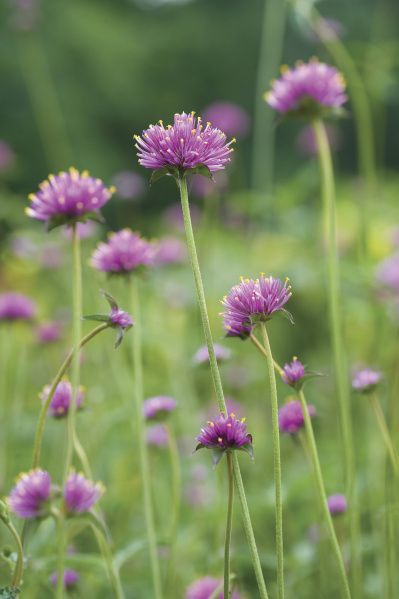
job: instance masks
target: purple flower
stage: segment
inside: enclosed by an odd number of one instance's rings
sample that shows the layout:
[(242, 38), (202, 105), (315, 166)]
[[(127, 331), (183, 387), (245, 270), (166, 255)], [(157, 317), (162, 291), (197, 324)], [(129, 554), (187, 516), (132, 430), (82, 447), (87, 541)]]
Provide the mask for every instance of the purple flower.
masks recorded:
[(29, 196), (31, 203), (26, 212), (30, 217), (47, 222), (50, 228), (63, 224), (75, 222), (79, 220), (85, 220), (99, 215), (99, 211), (108, 201), (114, 192), (114, 188), (107, 188), (101, 180), (90, 177), (87, 171), (80, 173), (72, 167), (68, 172), (60, 172), (58, 176), (50, 175), (48, 180), (41, 183), (38, 192)]
[(225, 190), (228, 180), (225, 172), (220, 172), (215, 175), (213, 182), (209, 179), (199, 175), (193, 175), (191, 183), (191, 188), (193, 192), (197, 197), (202, 198), (207, 198), (212, 195), (217, 194)]
[(14, 153), (8, 143), (0, 139), (0, 173), (6, 172), (13, 166), (15, 159)]
[[(65, 569), (64, 574), (64, 588), (67, 589), (73, 588), (78, 583), (80, 579), (80, 575), (75, 570), (71, 569)], [(58, 576), (56, 572), (55, 572), (50, 575), (49, 580), (52, 586), (55, 587), (57, 586)]]
[(301, 381), (305, 374), (305, 367), (298, 358), (294, 357), (292, 363), (284, 365), (283, 372), (281, 376), (282, 379), (286, 384), (296, 388)]
[(233, 411), (229, 416), (225, 416), (223, 413), (216, 419), (212, 421), (208, 421), (207, 425), (201, 429), (201, 434), (197, 437), (198, 443), (196, 450), (203, 448), (214, 449), (213, 460), (215, 465), (219, 462), (225, 451), (230, 450), (241, 450), (245, 451), (252, 457), (253, 453), (252, 436), (248, 434), (246, 425), (245, 418), (237, 419)]
[(346, 512), (347, 508), (347, 502), (346, 497), (342, 494), (335, 494), (328, 497), (327, 500), (328, 507), (331, 515), (338, 515)]
[(395, 294), (399, 293), (399, 253), (395, 253), (395, 254), (387, 258), (381, 262), (377, 268), (376, 275), (377, 283), (382, 285), (387, 288)]
[[(229, 359), (231, 356), (231, 351), (227, 348), (219, 344), (215, 343), (213, 347), (215, 352), (217, 362), (222, 362)], [(199, 348), (193, 357), (193, 362), (196, 364), (203, 364), (209, 362), (209, 358), (208, 347), (205, 345)]]
[(312, 115), (317, 114), (321, 111), (337, 109), (343, 105), (347, 100), (345, 93), (345, 82), (341, 74), (332, 66), (319, 62), (316, 58), (307, 63), (298, 62), (293, 70), (287, 67), (282, 68), (282, 76), (272, 83), (272, 90), (265, 94), (265, 99), (270, 106), (282, 114), (307, 114)]
[(59, 340), (61, 336), (62, 330), (62, 326), (60, 322), (54, 321), (52, 322), (45, 322), (37, 326), (36, 331), (36, 339), (39, 343), (46, 344), (55, 342)]
[(130, 171), (124, 171), (116, 174), (113, 179), (113, 182), (116, 188), (116, 195), (121, 198), (125, 200), (135, 200), (143, 193), (144, 189), (144, 181), (142, 177), (138, 174), (134, 172)]
[(165, 237), (155, 243), (154, 253), (155, 251), (154, 262), (157, 265), (177, 264), (185, 261), (187, 254), (185, 244), (180, 239), (173, 237)]
[[(305, 126), (300, 132), (296, 141), (298, 149), (304, 154), (309, 156), (313, 156), (317, 154), (317, 144), (312, 126)], [(338, 150), (342, 145), (341, 141), (342, 139), (339, 130), (331, 124), (327, 124), (325, 127), (329, 145), (331, 150)]]
[(129, 328), (133, 326), (134, 322), (129, 314), (125, 311), (113, 307), (109, 315), (109, 319), (113, 325), (123, 328)]
[(149, 445), (153, 445), (160, 448), (164, 448), (168, 446), (168, 432), (165, 426), (161, 424), (157, 424), (152, 426), (147, 429), (146, 436), (146, 440)]
[(171, 397), (167, 396), (157, 396), (148, 399), (143, 402), (143, 413), (147, 421), (148, 420), (162, 420), (169, 415), (169, 413), (176, 409), (177, 403), (175, 399)]
[(135, 136), (138, 151), (139, 163), (144, 167), (155, 170), (170, 169), (173, 175), (203, 166), (213, 172), (223, 170), (230, 161), (230, 155), (233, 150), (230, 146), (233, 141), (226, 143), (226, 135), (220, 130), (211, 126), (209, 121), (204, 128), (200, 117), (196, 118), (193, 113), (188, 114), (184, 113), (174, 115), (174, 125), (168, 125), (165, 130), (162, 120), (156, 125), (150, 125), (149, 129), (143, 131), (142, 137)]
[[(73, 395), (72, 386), (68, 380), (64, 379), (57, 385), (49, 406), (48, 414), (56, 418), (63, 418), (68, 414)], [(80, 386), (76, 398), (76, 408), (79, 409), (82, 407), (82, 402), (84, 398), (84, 388)], [(46, 385), (43, 389), (40, 395), (42, 402), (46, 401), (50, 389), (50, 385)]]
[(259, 279), (241, 279), (241, 283), (233, 287), (228, 295), (223, 298), (222, 303), (225, 309), (222, 314), (224, 322), (224, 326), (227, 336), (238, 336), (244, 339), (251, 333), (253, 327), (260, 321), (268, 321), (275, 312), (282, 311), (286, 315), (290, 317), (289, 313), (283, 308), (292, 295), (288, 279), (283, 284), (280, 279), (275, 279), (272, 277), (266, 277), (262, 274)]
[(72, 472), (69, 476), (65, 484), (64, 491), (64, 502), (66, 511), (71, 514), (88, 512), (100, 498), (105, 490), (99, 482), (95, 484), (84, 477), (83, 474)]
[[(301, 403), (299, 400), (294, 400), (286, 403), (279, 410), (278, 418), (279, 420), (279, 427), (281, 432), (289, 434), (297, 434), (304, 425), (304, 418)], [(308, 405), (307, 407), (309, 416), (313, 417), (316, 412), (313, 405)]]
[(373, 370), (369, 368), (365, 368), (356, 372), (352, 380), (352, 388), (356, 391), (366, 394), (372, 392), (380, 382), (382, 377), (381, 372)]
[(229, 102), (218, 102), (210, 105), (204, 109), (203, 115), (204, 121), (209, 121), (229, 136), (243, 137), (248, 133), (249, 127), (249, 118), (248, 114), (244, 109), (237, 105)]
[[(220, 585), (222, 581), (212, 577), (208, 576), (200, 579), (191, 584), (186, 591), (185, 599), (211, 599), (211, 598), (216, 590)], [(239, 594), (234, 591), (231, 599), (239, 599)], [(217, 599), (223, 599), (225, 593), (221, 592)]]
[[(86, 239), (92, 237), (96, 234), (98, 226), (92, 221), (88, 221), (86, 222), (78, 222), (76, 225), (77, 234), (80, 239)], [(72, 231), (71, 227), (67, 227), (64, 231), (64, 235), (69, 239), (72, 239)]]
[(141, 237), (139, 233), (135, 233), (127, 228), (115, 233), (109, 234), (109, 239), (107, 243), (99, 243), (92, 255), (90, 263), (95, 268), (100, 271), (112, 274), (125, 274), (133, 272), (140, 268), (153, 264), (154, 253), (154, 249), (151, 243)]
[(17, 516), (27, 519), (32, 519), (40, 517), (43, 513), (45, 503), (49, 500), (51, 491), (51, 479), (48, 472), (40, 469), (36, 469), (20, 475), (17, 480), (16, 484), (9, 494), (8, 501), (10, 508)]
[(0, 321), (30, 320), (34, 318), (36, 313), (36, 305), (32, 300), (23, 294), (12, 292), (7, 292), (0, 294)]

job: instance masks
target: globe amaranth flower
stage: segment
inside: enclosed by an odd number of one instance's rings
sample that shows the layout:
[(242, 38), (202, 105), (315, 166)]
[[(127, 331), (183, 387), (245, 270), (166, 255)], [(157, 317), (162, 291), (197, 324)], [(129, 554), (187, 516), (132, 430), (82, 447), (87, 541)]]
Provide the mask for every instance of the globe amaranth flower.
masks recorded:
[(37, 342), (43, 344), (47, 344), (57, 342), (61, 338), (62, 330), (62, 323), (55, 321), (50, 322), (44, 322), (38, 325), (35, 333)]
[(247, 112), (240, 106), (230, 102), (216, 102), (205, 108), (203, 112), (203, 117), (205, 121), (210, 121), (217, 127), (228, 135), (240, 137), (244, 137), (248, 133), (250, 120)]
[(305, 367), (297, 357), (294, 357), (292, 362), (284, 365), (282, 374), (281, 375), (282, 380), (289, 386), (296, 387), (301, 381), (305, 374)]
[(356, 372), (352, 380), (352, 388), (357, 392), (366, 394), (372, 392), (380, 382), (382, 378), (381, 372), (369, 368), (365, 368)]
[[(49, 406), (48, 414), (56, 418), (62, 418), (67, 416), (72, 402), (73, 394), (72, 386), (68, 379), (64, 379), (57, 385)], [(76, 409), (81, 409), (84, 397), (84, 388), (80, 385), (76, 398)], [(41, 400), (45, 402), (48, 396), (50, 389), (50, 385), (46, 385), (43, 389), (40, 395)]]
[[(280, 430), (282, 433), (293, 434), (297, 434), (304, 426), (304, 416), (300, 400), (292, 400), (284, 404), (279, 410), (278, 417)], [(316, 413), (315, 407), (310, 404), (307, 407), (309, 416), (313, 417)]]
[(329, 510), (331, 515), (338, 515), (346, 512), (347, 508), (347, 500), (344, 494), (333, 494), (327, 498), (327, 502)]
[(155, 446), (159, 448), (164, 448), (168, 446), (169, 438), (167, 429), (164, 425), (160, 424), (155, 425), (151, 426), (147, 429), (146, 434), (146, 440), (149, 445)]
[[(189, 586), (186, 591), (185, 599), (211, 599), (219, 586), (221, 585), (222, 581), (218, 579), (211, 577), (207, 576), (200, 579), (196, 581)], [(236, 592), (234, 590), (231, 599), (239, 599), (239, 594)], [(218, 599), (224, 599), (224, 594), (222, 590), (219, 596), (218, 594)]]
[(48, 472), (40, 469), (36, 469), (28, 472), (20, 474), (14, 487), (11, 491), (8, 500), (9, 507), (16, 515), (22, 518), (29, 519), (37, 518), (43, 515), (46, 502), (49, 500), (51, 492), (51, 478)]
[[(80, 576), (78, 572), (72, 569), (64, 569), (64, 588), (67, 590), (72, 588), (76, 586), (80, 579)], [(50, 583), (53, 587), (57, 587), (58, 577), (57, 572), (53, 572), (49, 578)]]
[(213, 450), (213, 462), (216, 466), (226, 451), (235, 450), (241, 450), (246, 452), (253, 458), (252, 436), (247, 431), (247, 427), (244, 418), (238, 420), (232, 411), (227, 417), (222, 412), (217, 419), (209, 421), (205, 427), (201, 429), (201, 434), (197, 437), (198, 443), (196, 450), (207, 448)]
[(114, 188), (107, 188), (101, 179), (91, 177), (87, 171), (80, 173), (75, 168), (70, 168), (68, 172), (61, 172), (56, 176), (50, 175), (48, 179), (40, 184), (38, 193), (29, 195), (32, 204), (26, 209), (27, 215), (38, 220), (45, 221), (50, 229), (63, 224), (69, 224), (90, 219), (100, 219), (100, 210), (108, 201), (114, 192)]
[(167, 396), (156, 396), (143, 401), (143, 413), (146, 420), (164, 420), (170, 413), (176, 409), (177, 403), (175, 399), (171, 397)]
[(298, 62), (294, 68), (282, 67), (282, 74), (280, 78), (272, 82), (272, 89), (264, 95), (266, 102), (279, 113), (286, 115), (322, 116), (326, 114), (336, 112), (347, 100), (345, 93), (345, 82), (343, 76), (334, 67), (320, 62), (315, 58), (306, 63)]
[[(215, 343), (213, 346), (217, 362), (222, 362), (228, 360), (231, 356), (231, 351), (227, 348), (219, 344)], [(199, 348), (193, 357), (193, 362), (196, 364), (203, 364), (209, 362), (209, 356), (208, 347), (205, 345)]]
[(80, 473), (72, 472), (68, 477), (66, 481), (63, 493), (65, 508), (68, 514), (88, 512), (102, 496), (104, 489), (100, 482), (95, 484), (93, 482), (85, 478), (84, 475)]
[(120, 309), (117, 302), (113, 296), (102, 289), (101, 293), (107, 301), (111, 308), (111, 312), (107, 314), (97, 314), (85, 315), (82, 319), (105, 323), (112, 328), (117, 329), (117, 335), (115, 345), (116, 349), (121, 343), (125, 334), (135, 323), (129, 313)]
[(157, 125), (152, 125), (139, 136), (135, 135), (136, 145), (138, 152), (139, 162), (142, 166), (159, 172), (159, 176), (166, 174), (171, 174), (175, 176), (180, 176), (187, 172), (202, 174), (211, 173), (223, 170), (230, 161), (230, 154), (234, 150), (230, 147), (234, 140), (227, 142), (225, 133), (214, 127), (208, 122), (203, 127), (201, 117), (196, 118), (193, 113), (188, 114), (184, 113), (174, 115), (174, 125), (169, 125), (165, 128), (161, 120)]
[(7, 292), (0, 294), (0, 321), (32, 320), (36, 314), (36, 305), (32, 300), (23, 294), (12, 292)]
[(136, 233), (127, 228), (118, 232), (109, 234), (108, 243), (100, 242), (92, 255), (90, 262), (95, 269), (110, 274), (126, 275), (153, 264), (154, 256), (154, 248), (152, 244), (140, 236), (140, 233)]
[(227, 336), (237, 336), (244, 339), (250, 335), (254, 326), (260, 321), (264, 322), (270, 319), (273, 314), (280, 311), (292, 321), (291, 315), (284, 309), (284, 305), (288, 302), (292, 294), (290, 285), (288, 279), (283, 283), (280, 279), (276, 279), (272, 277), (266, 277), (262, 274), (258, 279), (247, 279), (241, 278), (241, 282), (232, 288), (229, 294), (223, 298), (222, 303), (224, 310), (221, 314), (223, 315), (224, 326)]

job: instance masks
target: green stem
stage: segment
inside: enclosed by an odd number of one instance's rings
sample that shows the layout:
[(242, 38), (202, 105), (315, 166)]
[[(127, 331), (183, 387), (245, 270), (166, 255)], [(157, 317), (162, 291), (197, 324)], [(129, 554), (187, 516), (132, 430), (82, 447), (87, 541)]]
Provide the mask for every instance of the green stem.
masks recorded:
[(58, 548), (57, 561), (57, 565), (56, 569), (57, 573), (57, 582), (55, 595), (57, 599), (63, 599), (64, 595), (64, 573), (65, 561), (66, 539), (66, 531), (65, 520), (63, 514), (58, 513), (56, 521), (57, 523), (57, 544)]
[(329, 535), (333, 552), (338, 568), (342, 590), (342, 596), (347, 599), (351, 599), (351, 595), (348, 582), (343, 559), (330, 512), (328, 508), (327, 498), (324, 485), (317, 448), (314, 436), (313, 429), (304, 393), (301, 389), (298, 393), (301, 403), (304, 418), (306, 435), (308, 447), (313, 467), (314, 474), (322, 511)]
[(393, 444), (388, 428), (381, 406), (375, 394), (370, 394), (369, 397), (370, 403), (374, 412), (376, 419), (390, 458), (392, 466), (396, 475), (399, 475), (399, 458), (396, 450)]
[(106, 538), (101, 528), (92, 522), (89, 523), (94, 533), (104, 561), (106, 566), (107, 574), (115, 596), (118, 599), (124, 599), (125, 595), (121, 583), (119, 574), (114, 564), (113, 557)]
[[(255, 336), (253, 333), (250, 333), (250, 338), (252, 342), (259, 351), (267, 358), (267, 353), (264, 347), (263, 346)], [(274, 368), (276, 371), (280, 376), (283, 374), (283, 370), (277, 362), (273, 359)]]
[(141, 331), (140, 306), (138, 287), (138, 281), (136, 277), (130, 277), (129, 282), (131, 298), (132, 313), (135, 318), (135, 325), (132, 337), (132, 346), (134, 381), (134, 393), (136, 412), (136, 425), (141, 476), (143, 491), (143, 504), (145, 516), (146, 528), (153, 582), (155, 599), (162, 599), (163, 595), (162, 591), (161, 574), (158, 556), (155, 529), (151, 490), (150, 475), (147, 444), (146, 445), (143, 409), (144, 392), (143, 384), (142, 344)]
[(339, 264), (337, 244), (335, 190), (333, 168), (330, 149), (324, 123), (320, 120), (314, 120), (313, 125), (318, 151), (322, 182), (322, 188), (324, 220), (327, 230), (327, 256), (329, 315), (334, 367), (337, 386), (337, 395), (342, 437), (346, 493), (351, 509), (349, 514), (350, 526), (352, 569), (353, 576), (354, 596), (357, 597), (361, 576), (361, 562), (359, 536), (359, 525), (355, 492), (355, 465), (353, 449), (353, 439), (347, 369), (347, 362), (344, 349), (342, 334), (342, 324), (340, 306), (340, 297)]
[(21, 586), (24, 564), (24, 559), (23, 548), (20, 537), (17, 531), (11, 521), (9, 517), (8, 513), (4, 513), (4, 509), (2, 509), (2, 514), (0, 515), (0, 519), (8, 529), (12, 536), (15, 542), (17, 550), (17, 559), (12, 578), (11, 582), (11, 586), (13, 589), (17, 589)]
[(228, 477), (228, 499), (227, 514), (225, 538), (224, 559), (224, 596), (226, 599), (230, 599), (231, 595), (230, 584), (230, 548), (231, 542), (232, 520), (233, 510), (234, 488), (233, 466), (232, 461), (231, 452), (227, 451), (226, 454), (226, 458)]
[(169, 425), (166, 425), (168, 433), (168, 444), (171, 468), (172, 504), (171, 509), (170, 544), (170, 553), (168, 569), (168, 585), (173, 591), (175, 572), (177, 535), (181, 500), (181, 473), (179, 453), (175, 435), (172, 429)]
[(281, 467), (280, 444), (280, 438), (278, 416), (278, 402), (276, 381), (274, 369), (275, 365), (272, 354), (266, 326), (265, 322), (260, 323), (264, 347), (266, 351), (266, 358), (268, 366), (270, 390), (271, 396), (272, 420), (273, 449), (274, 467), (275, 501), (276, 529), (277, 576), (278, 598), (284, 599), (284, 566), (283, 543), (283, 515), (281, 485)]
[[(186, 180), (184, 176), (177, 180), (180, 192), (183, 217), (187, 243), (196, 289), (198, 301), (204, 333), (205, 338), (208, 350), (211, 373), (219, 410), (224, 413), (228, 413), (227, 412), (220, 374), (215, 354), (212, 336), (206, 304), (204, 289), (198, 259), (194, 235), (191, 220)], [(240, 503), (245, 531), (261, 599), (268, 599), (268, 596), (258, 553), (245, 493), (238, 461), (237, 456), (233, 455), (233, 465), (234, 477)]]

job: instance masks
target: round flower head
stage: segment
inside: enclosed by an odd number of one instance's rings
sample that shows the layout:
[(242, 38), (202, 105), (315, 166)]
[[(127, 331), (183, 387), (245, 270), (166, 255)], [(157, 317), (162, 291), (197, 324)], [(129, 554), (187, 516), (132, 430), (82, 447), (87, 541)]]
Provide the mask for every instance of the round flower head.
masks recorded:
[(158, 171), (165, 168), (164, 174), (169, 173), (176, 176), (199, 167), (204, 167), (212, 173), (223, 170), (230, 161), (230, 155), (233, 150), (230, 146), (234, 140), (227, 143), (226, 136), (222, 131), (212, 126), (208, 121), (204, 127), (200, 117), (196, 118), (193, 113), (188, 114), (184, 113), (174, 115), (174, 125), (168, 125), (165, 130), (162, 120), (156, 125), (150, 125), (149, 129), (145, 130), (141, 136), (135, 136), (136, 144), (138, 151), (139, 163), (144, 167)]
[[(185, 599), (211, 599), (217, 589), (221, 584), (222, 581), (212, 577), (205, 577), (196, 581), (189, 586), (186, 592)], [(231, 599), (239, 599), (239, 594), (236, 592), (234, 590)], [(224, 597), (223, 591), (218, 595), (217, 599), (223, 599)]]
[(147, 429), (146, 436), (146, 440), (149, 445), (155, 446), (159, 448), (163, 448), (167, 447), (169, 438), (168, 436), (168, 432), (165, 426), (161, 424), (157, 424), (152, 426)]
[(232, 136), (243, 137), (248, 133), (249, 127), (249, 117), (246, 111), (238, 105), (228, 102), (219, 102), (209, 105), (204, 111), (203, 117), (205, 121), (209, 121), (227, 134)]
[(364, 369), (360, 370), (354, 375), (352, 382), (352, 386), (355, 391), (366, 394), (372, 392), (374, 390), (381, 380), (382, 376), (380, 372), (373, 370), (369, 368)]
[(103, 272), (111, 274), (120, 274), (124, 275), (136, 271), (140, 268), (151, 265), (153, 262), (154, 253), (153, 246), (138, 234), (127, 228), (115, 233), (110, 233), (108, 243), (99, 243), (92, 255), (90, 263), (96, 269)]
[(43, 513), (44, 504), (49, 500), (51, 491), (51, 479), (48, 472), (40, 469), (36, 469), (29, 472), (21, 474), (18, 478), (16, 484), (12, 490), (8, 498), (8, 503), (12, 511), (21, 518), (30, 519), (39, 518)]
[(109, 315), (109, 319), (112, 324), (118, 327), (125, 328), (123, 329), (129, 328), (133, 326), (134, 322), (130, 315), (125, 311), (113, 307)]
[(134, 172), (130, 171), (123, 171), (116, 174), (113, 178), (113, 182), (116, 188), (116, 195), (124, 200), (134, 200), (138, 198), (144, 191), (145, 186), (143, 178), (138, 174)]
[(293, 387), (297, 387), (300, 383), (305, 374), (305, 367), (298, 358), (294, 357), (292, 362), (289, 364), (285, 364), (281, 376), (282, 380), (288, 385)]
[(62, 326), (60, 322), (55, 321), (53, 322), (46, 322), (39, 325), (36, 330), (36, 339), (39, 343), (46, 344), (55, 342), (59, 340), (61, 336), (62, 332)]
[(224, 322), (224, 326), (227, 336), (238, 336), (244, 339), (251, 333), (253, 327), (260, 321), (266, 321), (270, 319), (274, 313), (281, 311), (285, 315), (292, 319), (291, 315), (283, 308), (292, 295), (288, 279), (287, 278), (284, 284), (278, 279), (271, 277), (266, 277), (262, 274), (259, 279), (241, 279), (241, 283), (233, 287), (230, 292), (222, 301), (224, 308), (222, 314)]
[[(80, 575), (75, 570), (71, 569), (64, 569), (64, 589), (70, 589), (76, 586), (80, 579)], [(50, 575), (49, 580), (52, 586), (55, 587), (57, 586), (58, 576), (56, 572), (55, 572)]]
[(156, 242), (155, 247), (154, 263), (159, 266), (171, 264), (178, 264), (184, 262), (186, 259), (186, 248), (180, 239), (172, 237), (165, 237)]
[(67, 479), (64, 489), (64, 502), (67, 513), (81, 513), (88, 512), (100, 498), (104, 491), (103, 486), (99, 483), (95, 484), (83, 476), (83, 474), (72, 472)]
[(99, 211), (111, 197), (115, 189), (107, 188), (101, 180), (90, 177), (87, 171), (80, 173), (72, 167), (68, 172), (61, 172), (56, 176), (50, 175), (48, 179), (40, 184), (38, 193), (29, 195), (32, 204), (25, 211), (30, 217), (47, 222), (49, 229), (64, 224), (69, 224), (79, 221), (84, 221), (91, 218), (99, 218)]
[[(72, 399), (73, 396), (71, 383), (67, 380), (63, 380), (57, 385), (49, 406), (48, 414), (56, 418), (63, 418), (68, 414)], [(84, 396), (83, 387), (79, 387), (76, 399), (76, 408), (80, 410)], [(50, 389), (50, 385), (46, 385), (41, 392), (40, 397), (43, 402), (46, 401)]]
[[(214, 349), (217, 362), (222, 362), (228, 360), (231, 355), (231, 351), (227, 348), (219, 344), (214, 344)], [(194, 355), (193, 360), (195, 364), (201, 364), (209, 362), (209, 356), (208, 347), (205, 345), (200, 347)]]
[(146, 420), (162, 420), (169, 415), (169, 413), (176, 409), (177, 404), (175, 399), (171, 397), (167, 396), (158, 396), (147, 399), (143, 403), (143, 412)]
[(327, 500), (328, 507), (331, 515), (338, 515), (346, 512), (347, 508), (347, 502), (346, 497), (342, 494), (335, 494), (328, 497)]
[(233, 411), (229, 416), (225, 416), (222, 412), (216, 420), (208, 421), (207, 426), (201, 429), (201, 434), (197, 437), (198, 443), (196, 450), (206, 448), (214, 450), (213, 455), (213, 460), (215, 465), (219, 462), (225, 451), (230, 450), (241, 450), (245, 451), (252, 457), (253, 453), (252, 440), (252, 436), (248, 434), (246, 425), (245, 418), (237, 419)]
[(320, 62), (316, 58), (307, 63), (299, 63), (292, 69), (283, 66), (281, 78), (272, 82), (272, 90), (265, 94), (265, 99), (269, 105), (281, 114), (313, 116), (336, 111), (348, 100), (345, 94), (345, 82), (342, 76), (334, 67)]
[(0, 321), (30, 320), (34, 318), (36, 313), (36, 306), (32, 300), (26, 296), (22, 294), (11, 292), (8, 292), (0, 294)]
[[(281, 432), (289, 434), (297, 434), (304, 426), (304, 417), (300, 400), (292, 400), (283, 405), (279, 410), (278, 418), (279, 420), (279, 427)], [(316, 412), (313, 405), (308, 405), (307, 407), (309, 416), (313, 417)]]

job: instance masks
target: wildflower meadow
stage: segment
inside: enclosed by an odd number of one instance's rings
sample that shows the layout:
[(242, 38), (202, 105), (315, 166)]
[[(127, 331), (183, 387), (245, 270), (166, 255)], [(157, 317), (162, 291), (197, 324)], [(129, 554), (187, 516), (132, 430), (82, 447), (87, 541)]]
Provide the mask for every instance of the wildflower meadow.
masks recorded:
[(397, 161), (398, 39), (393, 24), (399, 15), (394, 0), (367, 0), (351, 3), (206, 0), (101, 0), (10, 0), (1, 7), (3, 97), (0, 140), (0, 599), (59, 599), (398, 599), (399, 595), (399, 226)]

